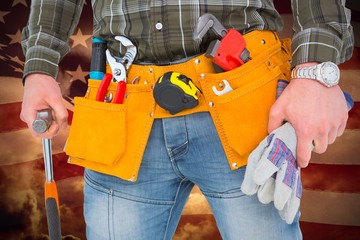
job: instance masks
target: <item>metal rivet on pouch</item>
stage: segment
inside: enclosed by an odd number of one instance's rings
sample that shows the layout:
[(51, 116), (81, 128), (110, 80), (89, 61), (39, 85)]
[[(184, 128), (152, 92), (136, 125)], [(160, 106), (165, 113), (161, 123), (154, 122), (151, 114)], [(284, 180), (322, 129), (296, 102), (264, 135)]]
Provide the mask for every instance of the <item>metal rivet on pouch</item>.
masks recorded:
[(212, 107), (214, 106), (214, 103), (213, 102), (209, 102), (209, 106)]
[(262, 44), (266, 44), (266, 42), (263, 38), (261, 41)]
[(237, 163), (233, 162), (235, 163), (232, 163), (232, 167), (235, 168), (237, 168)]
[(153, 117), (154, 115), (154, 113), (152, 111), (150, 114), (150, 117)]
[(199, 64), (200, 63), (200, 59), (195, 59), (195, 64)]
[(104, 101), (104, 102), (108, 103), (112, 101), (113, 97), (113, 94), (110, 92), (109, 94), (105, 96)]
[(145, 79), (144, 84), (148, 84), (148, 83)]
[(150, 67), (149, 70), (150, 74), (151, 73), (153, 72), (153, 68)]
[(135, 181), (135, 175), (133, 175), (130, 180), (131, 181)]
[(205, 78), (205, 74), (203, 73), (201, 73), (200, 76), (203, 80)]

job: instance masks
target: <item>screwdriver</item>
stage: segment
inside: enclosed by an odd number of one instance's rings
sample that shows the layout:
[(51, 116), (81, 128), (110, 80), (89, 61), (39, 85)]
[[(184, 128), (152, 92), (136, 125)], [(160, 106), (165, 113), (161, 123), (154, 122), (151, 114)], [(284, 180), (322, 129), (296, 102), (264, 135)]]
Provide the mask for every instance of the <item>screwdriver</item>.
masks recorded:
[(98, 80), (102, 80), (104, 75), (106, 71), (106, 57), (105, 52), (107, 47), (107, 43), (103, 40), (95, 37), (92, 40), (92, 53), (91, 58), (90, 75), (90, 79)]

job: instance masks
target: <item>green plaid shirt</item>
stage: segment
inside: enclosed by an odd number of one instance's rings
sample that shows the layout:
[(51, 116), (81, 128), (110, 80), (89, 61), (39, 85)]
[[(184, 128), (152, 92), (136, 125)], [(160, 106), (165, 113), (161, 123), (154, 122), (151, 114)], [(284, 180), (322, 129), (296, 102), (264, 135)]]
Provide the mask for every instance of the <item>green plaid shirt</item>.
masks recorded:
[[(283, 25), (282, 19), (274, 7), (272, 0), (236, 0), (230, 1), (212, 0), (202, 1), (186, 0), (148, 1), (132, 0), (92, 0), (94, 28), (93, 26), (93, 36), (108, 41), (108, 47), (114, 54), (123, 55), (126, 51), (113, 37), (119, 35), (127, 36), (139, 48), (136, 61), (158, 64), (164, 64), (196, 55), (205, 51), (210, 41), (216, 37), (211, 32), (205, 36), (200, 44), (195, 42), (192, 38), (192, 34), (197, 21), (202, 14), (209, 12), (216, 16), (226, 28), (234, 28), (244, 34), (253, 30), (267, 30), (278, 31), (282, 29)], [(294, 31), (292, 46), (293, 57), (292, 64), (294, 66), (300, 63), (312, 61), (332, 61), (339, 64), (350, 58), (353, 50), (353, 41), (352, 28), (350, 24), (350, 11), (344, 7), (345, 1), (335, 0), (315, 0), (311, 1), (299, 0), (292, 0), (292, 7), (294, 22)], [(31, 0), (31, 11), (28, 24), (23, 30), (22, 44), (26, 58), (24, 73), (24, 77), (31, 73), (44, 73), (56, 77), (59, 63), (62, 57), (69, 51), (68, 38), (72, 34), (78, 23), (84, 0), (63, 0), (59, 1), (47, 0)]]

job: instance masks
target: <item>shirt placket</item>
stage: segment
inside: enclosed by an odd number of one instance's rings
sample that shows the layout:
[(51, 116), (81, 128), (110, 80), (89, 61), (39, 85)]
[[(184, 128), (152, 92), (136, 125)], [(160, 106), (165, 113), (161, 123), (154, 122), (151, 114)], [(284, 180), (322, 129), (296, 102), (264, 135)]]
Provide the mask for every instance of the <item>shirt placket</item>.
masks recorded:
[(155, 4), (156, 1), (152, 1), (150, 12), (151, 16), (151, 33), (154, 52), (155, 57), (157, 61), (161, 61), (165, 58), (166, 59), (171, 59), (172, 57), (169, 41), (169, 37), (168, 33), (169, 29), (168, 21), (166, 15), (166, 6), (160, 6)]

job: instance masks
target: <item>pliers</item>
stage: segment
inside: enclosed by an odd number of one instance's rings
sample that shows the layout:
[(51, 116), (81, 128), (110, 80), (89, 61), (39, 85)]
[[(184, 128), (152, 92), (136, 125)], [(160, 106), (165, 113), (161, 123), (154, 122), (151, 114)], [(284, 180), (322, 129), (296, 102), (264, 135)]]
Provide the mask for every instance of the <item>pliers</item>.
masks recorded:
[[(126, 88), (126, 70), (125, 66), (121, 63), (117, 62), (115, 58), (111, 55), (109, 50), (107, 48), (106, 53), (106, 57), (107, 61), (110, 66), (112, 73), (106, 73), (103, 78), (98, 89), (97, 95), (96, 97), (96, 101), (107, 102), (111, 102), (115, 104), (122, 104), (125, 96)], [(114, 98), (112, 98), (112, 94), (106, 97), (108, 89), (111, 81), (117, 82), (118, 83)]]
[[(113, 74), (107, 73), (105, 74), (99, 87), (96, 98), (97, 101), (106, 102), (111, 102), (117, 104), (122, 104), (125, 96), (126, 88), (126, 72), (129, 68), (135, 58), (137, 51), (136, 47), (130, 40), (125, 37), (121, 36), (116, 36), (115, 39), (119, 41), (123, 45), (128, 49), (124, 57), (120, 59), (119, 63), (110, 53), (110, 52), (107, 48), (106, 53), (106, 58)], [(111, 92), (108, 97), (106, 94), (111, 81), (118, 83), (114, 98), (112, 98)]]

